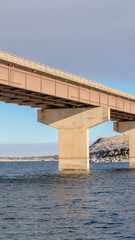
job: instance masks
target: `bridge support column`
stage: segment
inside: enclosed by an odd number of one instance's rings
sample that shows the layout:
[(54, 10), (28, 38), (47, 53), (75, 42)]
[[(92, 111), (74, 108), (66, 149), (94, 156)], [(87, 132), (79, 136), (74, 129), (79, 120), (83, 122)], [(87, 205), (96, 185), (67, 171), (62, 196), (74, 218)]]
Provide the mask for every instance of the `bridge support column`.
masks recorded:
[(128, 136), (129, 138), (129, 165), (132, 169), (132, 167), (135, 168), (135, 121), (126, 121), (124, 122), (115, 122), (114, 125), (114, 131), (116, 131), (120, 133), (124, 133), (123, 134)]
[(99, 124), (104, 122), (110, 119), (110, 109), (101, 107), (95, 107), (93, 108), (83, 108), (61, 109), (52, 109), (38, 110), (38, 121), (45, 124), (59, 129), (59, 170), (89, 170), (89, 133), (88, 129)]
[(85, 129), (81, 128), (76, 129), (72, 128), (73, 129), (59, 129), (59, 169), (82, 169), (89, 170), (89, 129)]

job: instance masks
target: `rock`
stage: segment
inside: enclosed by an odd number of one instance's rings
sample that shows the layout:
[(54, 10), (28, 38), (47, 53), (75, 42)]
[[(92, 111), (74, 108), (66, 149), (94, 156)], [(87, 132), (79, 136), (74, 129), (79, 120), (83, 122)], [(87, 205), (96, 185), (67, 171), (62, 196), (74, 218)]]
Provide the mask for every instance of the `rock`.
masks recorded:
[(93, 144), (89, 147), (89, 151), (90, 161), (95, 162), (106, 162), (110, 161), (113, 162), (128, 161), (129, 159), (129, 144), (128, 137), (119, 135), (120, 136), (108, 137), (100, 138)]

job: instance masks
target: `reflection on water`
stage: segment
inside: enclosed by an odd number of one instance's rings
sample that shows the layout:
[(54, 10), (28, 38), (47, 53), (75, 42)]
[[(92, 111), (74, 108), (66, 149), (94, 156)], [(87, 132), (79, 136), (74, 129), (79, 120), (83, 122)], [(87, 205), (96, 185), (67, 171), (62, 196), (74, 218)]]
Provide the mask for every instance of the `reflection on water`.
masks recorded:
[(88, 174), (87, 172), (74, 174), (71, 172), (66, 174), (58, 171), (58, 166), (57, 162), (16, 162), (12, 163), (0, 163), (0, 239), (36, 239), (40, 240), (49, 239), (59, 240), (68, 239), (123, 239), (135, 239), (135, 231), (134, 227), (135, 213), (135, 171), (128, 169), (128, 164), (91, 164), (91, 170)]

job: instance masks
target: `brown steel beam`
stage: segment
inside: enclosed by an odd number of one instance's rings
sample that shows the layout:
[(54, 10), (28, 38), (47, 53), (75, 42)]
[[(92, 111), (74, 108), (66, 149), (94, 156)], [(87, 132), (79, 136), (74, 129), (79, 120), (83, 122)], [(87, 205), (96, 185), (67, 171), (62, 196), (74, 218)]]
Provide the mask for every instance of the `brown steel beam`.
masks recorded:
[(55, 101), (50, 100), (50, 101), (45, 99), (43, 100), (44, 99), (39, 99), (35, 97), (27, 96), (28, 95), (19, 94), (11, 92), (3, 92), (1, 89), (0, 92), (0, 96), (10, 97), (15, 99), (18, 98), (16, 99), (27, 100), (25, 101), (29, 100), (33, 102), (42, 103), (46, 104), (53, 105), (61, 107), (66, 107), (65, 104), (55, 102)]
[[(39, 99), (43, 99), (45, 98), (46, 100), (53, 101), (59, 103), (73, 106), (78, 107), (90, 106), (89, 105), (89, 104), (82, 103), (75, 101), (70, 100), (68, 99), (64, 99), (63, 97), (63, 99), (53, 96), (46, 95), (42, 93), (35, 92), (23, 89), (20, 89), (12, 87), (0, 85), (0, 91), (3, 90), (7, 92), (8, 91), (13, 93), (14, 91), (17, 94), (25, 95), (29, 95), (30, 97), (32, 96), (33, 98), (33, 96), (38, 98)], [(61, 105), (58, 106), (62, 107)], [(64, 105), (63, 107), (65, 107)]]

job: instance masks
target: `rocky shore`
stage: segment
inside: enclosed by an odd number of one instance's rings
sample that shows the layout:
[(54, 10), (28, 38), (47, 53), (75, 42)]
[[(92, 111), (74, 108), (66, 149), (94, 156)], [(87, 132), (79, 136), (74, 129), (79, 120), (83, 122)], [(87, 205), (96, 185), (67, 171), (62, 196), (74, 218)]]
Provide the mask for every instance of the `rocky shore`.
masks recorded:
[(89, 150), (90, 162), (128, 162), (129, 160), (129, 142), (127, 137), (125, 136), (116, 136), (112, 137), (108, 137), (100, 138), (93, 144), (89, 147)]

